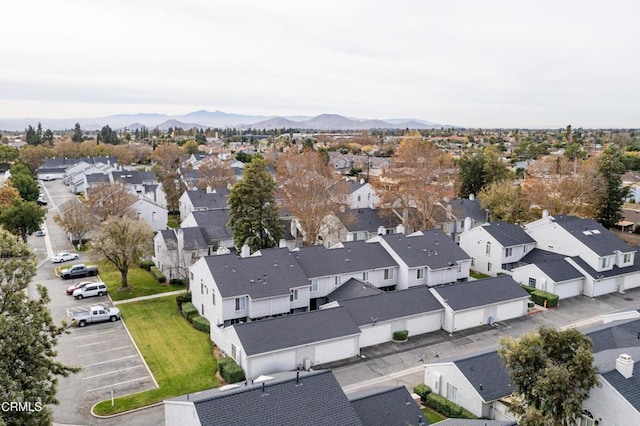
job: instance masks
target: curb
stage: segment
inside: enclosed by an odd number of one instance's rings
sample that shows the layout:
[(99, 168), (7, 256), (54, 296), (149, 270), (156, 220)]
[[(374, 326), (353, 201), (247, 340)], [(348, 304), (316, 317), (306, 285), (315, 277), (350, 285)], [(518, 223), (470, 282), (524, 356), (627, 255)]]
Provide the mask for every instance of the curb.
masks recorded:
[(93, 417), (101, 419), (108, 419), (118, 417), (124, 415), (133, 413), (144, 410), (150, 408), (156, 407), (163, 404), (164, 402), (155, 403), (147, 406), (134, 409), (119, 413), (104, 416), (95, 414), (93, 410), (94, 410), (95, 406), (99, 404), (101, 401), (92, 406), (90, 412)]

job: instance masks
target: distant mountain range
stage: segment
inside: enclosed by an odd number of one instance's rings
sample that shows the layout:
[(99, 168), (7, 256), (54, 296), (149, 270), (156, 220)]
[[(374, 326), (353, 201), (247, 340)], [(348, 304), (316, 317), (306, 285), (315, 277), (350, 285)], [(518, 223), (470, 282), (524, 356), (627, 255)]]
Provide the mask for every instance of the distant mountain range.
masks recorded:
[(134, 130), (142, 127), (153, 128), (157, 127), (162, 130), (179, 127), (185, 129), (215, 127), (229, 127), (265, 129), (286, 128), (292, 128), (308, 130), (357, 130), (380, 129), (424, 129), (450, 127), (457, 126), (445, 125), (414, 119), (386, 119), (388, 120), (350, 118), (334, 114), (323, 114), (315, 117), (299, 116), (280, 117), (247, 115), (213, 111), (201, 110), (182, 115), (170, 115), (153, 113), (121, 114), (102, 117), (84, 118), (54, 119), (40, 118), (0, 119), (0, 130), (22, 130), (31, 125), (35, 127), (39, 121), (44, 129), (61, 130), (74, 128), (75, 123), (79, 123), (83, 130), (98, 130), (107, 124), (113, 129), (126, 129)]

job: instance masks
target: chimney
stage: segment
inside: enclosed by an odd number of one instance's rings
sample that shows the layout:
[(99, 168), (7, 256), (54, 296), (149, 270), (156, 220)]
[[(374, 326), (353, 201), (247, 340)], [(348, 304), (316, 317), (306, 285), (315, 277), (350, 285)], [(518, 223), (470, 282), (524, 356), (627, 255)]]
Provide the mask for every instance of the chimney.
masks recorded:
[(546, 209), (545, 208), (542, 212), (542, 218), (545, 218), (549, 216), (549, 211)]
[(621, 354), (616, 360), (616, 369), (621, 375), (627, 379), (632, 377), (633, 373), (634, 363), (631, 356), (626, 354)]
[(248, 245), (246, 244), (244, 244), (241, 248), (241, 258), (246, 258), (250, 256), (250, 249)]
[(286, 241), (284, 239), (280, 239), (279, 244), (279, 248), (283, 248), (287, 247)]

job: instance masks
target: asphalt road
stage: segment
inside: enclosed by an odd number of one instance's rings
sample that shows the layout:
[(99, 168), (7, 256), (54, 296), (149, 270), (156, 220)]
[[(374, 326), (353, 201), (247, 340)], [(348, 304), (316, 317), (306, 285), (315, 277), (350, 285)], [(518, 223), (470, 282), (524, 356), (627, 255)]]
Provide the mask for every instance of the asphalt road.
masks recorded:
[[(116, 397), (152, 389), (157, 386), (143, 359), (122, 322), (90, 324), (83, 328), (72, 327), (67, 334), (60, 337), (57, 346), (58, 360), (67, 365), (81, 367), (81, 372), (59, 379), (57, 397), (61, 404), (52, 406), (55, 424), (67, 425), (164, 425), (164, 410), (162, 406), (147, 409), (109, 419), (98, 419), (90, 414), (91, 407), (96, 403), (110, 398), (112, 394)], [(67, 308), (111, 303), (109, 296), (95, 297), (79, 300), (67, 295), (65, 290), (69, 285), (82, 280), (96, 281), (97, 277), (63, 280), (55, 275), (55, 268), (59, 264), (52, 264), (48, 259), (54, 252), (74, 250), (65, 233), (53, 220), (54, 214), (58, 212), (58, 206), (74, 196), (60, 180), (39, 183), (48, 202), (48, 212), (44, 229), (46, 233), (45, 237), (30, 236), (28, 242), (40, 262), (37, 273), (28, 290), (30, 296), (37, 297), (36, 283), (47, 287), (51, 300), (49, 307), (57, 324), (67, 318)], [(91, 263), (85, 254), (81, 252), (79, 260), (62, 264)]]

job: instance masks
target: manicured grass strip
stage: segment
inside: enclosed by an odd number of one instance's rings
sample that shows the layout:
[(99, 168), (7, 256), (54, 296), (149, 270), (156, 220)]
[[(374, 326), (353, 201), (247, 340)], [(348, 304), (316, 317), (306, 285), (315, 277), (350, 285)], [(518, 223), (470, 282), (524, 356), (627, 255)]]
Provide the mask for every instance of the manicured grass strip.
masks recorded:
[(492, 276), (475, 271), (472, 271), (468, 274), (472, 277), (476, 279), (480, 279), (489, 278)]
[(112, 264), (104, 262), (99, 264), (99, 269), (100, 277), (106, 284), (112, 299), (116, 301), (174, 291), (183, 289), (184, 287), (158, 283), (150, 272), (140, 267), (136, 267), (130, 268), (127, 276), (128, 286), (126, 290), (120, 290), (121, 284), (121, 274)]
[(163, 297), (155, 299), (120, 305), (122, 317), (159, 385), (157, 389), (115, 399), (115, 406), (111, 407), (111, 400), (103, 401), (95, 406), (94, 413), (98, 415), (109, 415), (160, 402), (165, 399), (218, 386), (219, 384), (215, 377), (217, 362), (213, 355), (213, 346), (208, 335), (193, 328), (179, 313), (175, 301), (175, 297)]
[(429, 422), (429, 424), (433, 424), (444, 420), (447, 419), (447, 418), (439, 413), (428, 407), (424, 407), (420, 409), (426, 417)]

